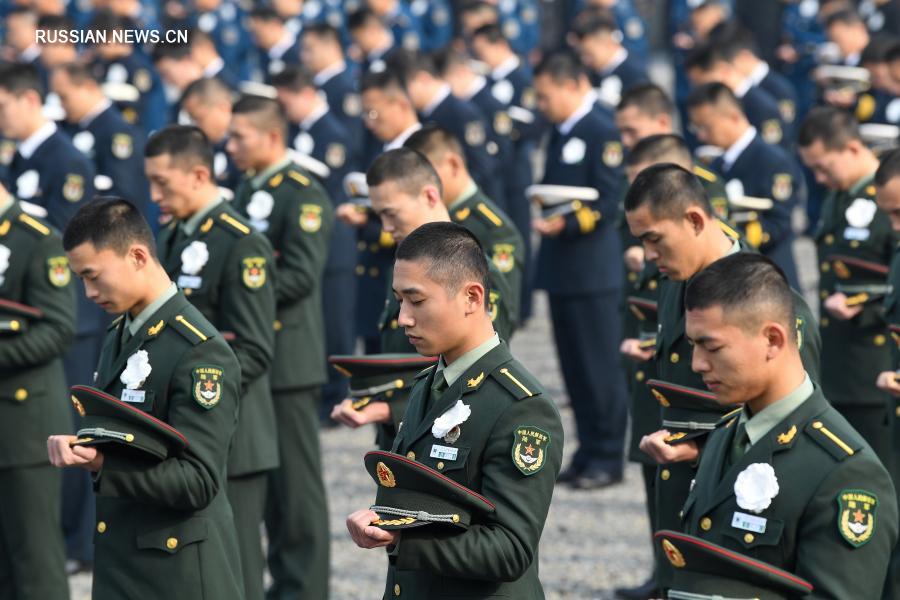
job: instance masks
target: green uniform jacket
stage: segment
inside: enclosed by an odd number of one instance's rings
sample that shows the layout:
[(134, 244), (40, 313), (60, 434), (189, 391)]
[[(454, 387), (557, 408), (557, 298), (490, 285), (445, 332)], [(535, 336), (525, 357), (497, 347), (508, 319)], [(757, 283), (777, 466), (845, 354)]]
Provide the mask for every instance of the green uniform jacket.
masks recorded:
[[(558, 411), (539, 383), (513, 358), (504, 342), (486, 354), (455, 381), (434, 405), (430, 404), (430, 393), (435, 367), (424, 370), (412, 392), (408, 409), (392, 450), (442, 472), (447, 477), (482, 494), (496, 505), (496, 512), (480, 518), (476, 516), (468, 530), (459, 532), (428, 526), (404, 530), (398, 543), (392, 551), (384, 598), (469, 598), (506, 597), (527, 600), (544, 598), (538, 575), (538, 546), (562, 459), (563, 431)], [(432, 445), (449, 445), (445, 440), (432, 436), (433, 421), (460, 401), (470, 406), (472, 414), (460, 427), (460, 438), (451, 446), (459, 450), (456, 460), (430, 458)], [(522, 431), (539, 429), (549, 438), (539, 455), (544, 461), (542, 468), (527, 476), (514, 464), (516, 446)]]
[[(842, 255), (886, 265), (890, 262), (897, 239), (886, 214), (875, 208), (875, 185), (867, 184), (856, 194), (845, 192), (831, 194), (825, 201), (816, 236), (817, 249), (820, 267), (820, 293), (822, 304), (820, 324), (823, 344), (822, 353), (822, 387), (829, 400), (837, 406), (885, 406), (886, 395), (874, 386), (879, 373), (890, 369), (890, 349), (883, 307), (879, 302), (867, 302), (858, 316), (846, 321), (833, 318), (824, 310), (824, 299), (836, 292), (835, 286), (841, 284), (847, 274), (827, 260), (830, 255)], [(848, 214), (855, 223), (855, 227), (848, 222)]]
[[(252, 230), (247, 222), (225, 201), (212, 209), (191, 236), (180, 235), (177, 221), (163, 229), (158, 236), (158, 251), (161, 263), (191, 302), (218, 330), (235, 336), (229, 343), (241, 366), (242, 384), (238, 426), (229, 457), (228, 474), (232, 478), (278, 467), (278, 448), (274, 432), (276, 426), (268, 375), (273, 356), (275, 332), (274, 263), (271, 246), (263, 234)], [(198, 274), (188, 275), (182, 271), (182, 252), (193, 242), (205, 243), (210, 258)]]
[(508, 336), (501, 336), (508, 341), (519, 319), (520, 307), (520, 299), (526, 258), (523, 238), (509, 217), (484, 194), (479, 188), (476, 193), (453, 208), (450, 215), (452, 221), (465, 227), (476, 237), (498, 273), (497, 277), (492, 278), (493, 288), (491, 293), (499, 295), (490, 299), (495, 304), (502, 298), (511, 321)]
[[(640, 363), (628, 358), (623, 358), (629, 381), (629, 404), (631, 420), (631, 430), (628, 459), (631, 461), (654, 466), (656, 462), (638, 447), (643, 436), (661, 429), (659, 404), (653, 396), (645, 382), (656, 377), (656, 361), (652, 359)], [(643, 271), (636, 276), (636, 281), (627, 285), (628, 295), (652, 301), (658, 301), (659, 279), (661, 275), (653, 262), (646, 262)], [(638, 339), (643, 335), (655, 335), (658, 329), (656, 315), (636, 314), (626, 303), (623, 323), (624, 337)]]
[[(684, 531), (788, 571), (811, 582), (815, 588), (810, 598), (859, 599), (880, 598), (891, 552), (898, 536), (898, 515), (894, 491), (889, 475), (866, 442), (828, 402), (817, 385), (811, 397), (756, 443), (734, 464), (725, 470), (725, 457), (729, 455), (738, 418), (731, 416), (710, 436), (702, 455), (694, 486), (684, 506)], [(734, 489), (738, 475), (754, 462), (772, 465), (779, 489), (768, 507), (757, 514), (739, 506)], [(751, 531), (733, 525), (735, 518), (747, 515), (764, 520), (764, 531)], [(860, 501), (850, 504), (856, 494), (877, 498), (877, 506), (867, 506)], [(847, 529), (851, 525), (862, 528), (858, 535)], [(851, 534), (852, 543), (841, 534), (842, 529)]]
[[(95, 537), (94, 600), (120, 600), (124, 598), (166, 598), (190, 600), (201, 598), (242, 599), (243, 585), (232, 512), (225, 493), (226, 460), (236, 426), (240, 391), (240, 368), (234, 353), (214, 328), (179, 292), (150, 317), (144, 326), (119, 349), (124, 320), (120, 317), (109, 327), (102, 351), (95, 386), (118, 398), (124, 386), (119, 378), (130, 356), (145, 349), (152, 370), (141, 387), (145, 392), (145, 402), (133, 405), (172, 426), (185, 436), (190, 445), (180, 454), (155, 463), (105, 449), (103, 467), (95, 477), (97, 527)], [(194, 370), (209, 366), (219, 370), (220, 400), (207, 409), (194, 396), (200, 380)]]
[[(891, 292), (886, 296), (884, 305), (885, 319), (888, 324), (896, 327), (900, 327), (900, 241), (894, 247), (893, 254), (890, 265), (890, 270), (888, 279), (888, 283), (892, 288)], [(893, 340), (892, 349), (892, 364), (891, 369), (897, 370), (900, 366), (900, 332), (890, 334)]]
[(71, 430), (68, 397), (61, 359), (75, 333), (75, 288), (59, 235), (46, 224), (23, 213), (17, 204), (12, 204), (0, 222), (0, 245), (8, 256), (8, 265), (0, 275), (0, 299), (28, 305), (43, 312), (40, 318), (27, 318), (0, 308), (0, 321), (3, 325), (0, 335), (0, 468), (48, 464), (46, 440), (49, 435)]
[[(245, 179), (238, 188), (233, 202), (238, 211), (247, 216), (255, 228), (265, 233), (274, 249), (277, 275), (275, 290), (277, 304), (275, 352), (271, 370), (271, 384), (274, 392), (322, 385), (326, 382), (324, 321), (322, 311), (321, 286), (334, 219), (333, 207), (322, 185), (298, 165), (289, 163), (257, 188), (253, 188), (251, 176)], [(270, 213), (262, 219), (251, 206), (257, 193), (270, 196)]]

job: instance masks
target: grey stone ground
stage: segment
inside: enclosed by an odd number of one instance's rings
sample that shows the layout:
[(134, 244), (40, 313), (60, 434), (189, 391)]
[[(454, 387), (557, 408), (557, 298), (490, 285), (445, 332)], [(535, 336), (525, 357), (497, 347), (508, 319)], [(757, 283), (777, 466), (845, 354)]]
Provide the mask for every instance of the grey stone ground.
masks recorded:
[[(611, 590), (620, 585), (637, 585), (645, 579), (650, 569), (649, 527), (644, 508), (644, 495), (639, 468), (630, 464), (626, 467), (624, 483), (602, 491), (573, 491), (561, 486), (556, 490), (540, 547), (540, 573), (548, 599), (603, 599), (612, 597)], [(359, 430), (334, 429), (323, 432), (322, 441), (331, 516), (332, 554), (331, 597), (335, 600), (361, 600), (381, 597), (386, 561), (381, 551), (367, 551), (356, 548), (347, 534), (343, 519), (351, 512), (369, 505), (374, 496), (374, 484), (364, 471), (362, 457), (371, 447), (373, 432), (369, 429)], [(517, 333), (512, 345), (514, 353), (542, 382), (560, 406), (567, 434), (565, 465), (575, 444), (571, 410), (564, 392), (552, 340), (545, 295), (538, 295), (534, 316), (526, 328)], [(800, 239), (795, 246), (806, 295), (815, 311), (817, 307), (814, 291), (817, 277), (813, 248), (808, 239)], [(90, 595), (90, 576), (81, 574), (70, 579), (73, 600), (87, 600)]]

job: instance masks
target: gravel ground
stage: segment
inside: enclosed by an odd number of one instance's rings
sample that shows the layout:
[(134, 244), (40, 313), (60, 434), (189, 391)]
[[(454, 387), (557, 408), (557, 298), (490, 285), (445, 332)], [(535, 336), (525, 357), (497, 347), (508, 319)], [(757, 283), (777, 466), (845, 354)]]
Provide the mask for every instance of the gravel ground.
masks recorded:
[[(648, 522), (644, 508), (644, 493), (638, 466), (628, 464), (623, 483), (603, 491), (575, 491), (561, 486), (556, 489), (540, 547), (540, 572), (547, 598), (588, 600), (612, 598), (612, 589), (619, 586), (638, 585), (648, 576), (651, 563)], [(362, 457), (372, 446), (373, 432), (370, 428), (354, 431), (341, 428), (323, 431), (322, 440), (331, 518), (332, 554), (331, 596), (333, 600), (357, 600), (381, 598), (387, 559), (379, 552), (359, 549), (351, 542), (343, 521), (350, 512), (369, 505), (374, 497), (375, 485), (364, 471)], [(536, 299), (535, 315), (526, 327), (518, 332), (512, 344), (514, 354), (537, 376), (560, 406), (567, 436), (565, 466), (575, 443), (572, 416), (557, 365), (545, 296), (539, 294)], [(795, 249), (807, 298), (814, 310), (818, 308), (814, 290), (817, 283), (814, 248), (806, 238), (797, 241)], [(90, 596), (90, 574), (81, 574), (70, 578), (73, 600), (87, 600)]]

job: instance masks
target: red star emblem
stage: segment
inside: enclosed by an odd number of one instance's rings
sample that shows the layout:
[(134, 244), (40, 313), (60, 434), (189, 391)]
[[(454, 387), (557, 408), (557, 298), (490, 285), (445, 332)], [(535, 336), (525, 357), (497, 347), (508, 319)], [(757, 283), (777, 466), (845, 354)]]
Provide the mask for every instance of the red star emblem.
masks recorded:
[(214, 383), (211, 381), (208, 381), (204, 382), (204, 389), (208, 391), (212, 391), (214, 388)]
[(861, 510), (857, 509), (853, 514), (853, 516), (854, 522), (859, 523), (864, 521), (865, 515)]
[(527, 455), (533, 455), (533, 453), (535, 449), (530, 443), (525, 449)]

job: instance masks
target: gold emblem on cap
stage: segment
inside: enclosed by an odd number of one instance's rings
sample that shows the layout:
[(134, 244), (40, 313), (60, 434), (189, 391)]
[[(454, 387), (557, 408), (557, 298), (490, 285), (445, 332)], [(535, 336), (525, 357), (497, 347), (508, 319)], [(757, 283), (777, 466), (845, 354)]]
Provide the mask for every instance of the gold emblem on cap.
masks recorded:
[(391, 488), (396, 486), (396, 481), (394, 475), (390, 469), (384, 462), (378, 462), (376, 466), (376, 472), (380, 484), (385, 487)]
[(834, 261), (833, 266), (834, 271), (837, 277), (841, 279), (848, 279), (852, 276), (849, 269), (844, 262), (837, 260), (839, 261)]
[(73, 395), (71, 397), (71, 401), (79, 416), (84, 417), (86, 416), (86, 411), (84, 407), (80, 401)]
[(668, 540), (663, 539), (662, 542), (662, 547), (670, 563), (677, 568), (682, 568), (686, 566), (686, 562), (681, 552)]
[(661, 406), (665, 407), (669, 407), (670, 405), (669, 401), (666, 398), (661, 392), (655, 389), (651, 388), (651, 391), (653, 395), (657, 400)]
[(665, 442), (668, 443), (679, 440), (686, 437), (687, 433), (683, 432), (679, 432), (668, 435), (665, 439)]

